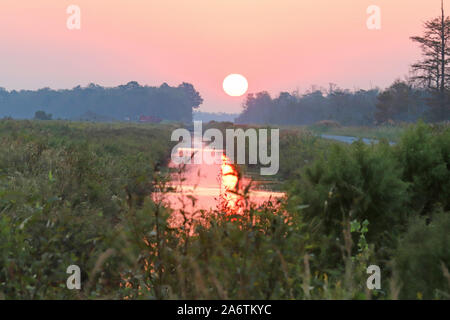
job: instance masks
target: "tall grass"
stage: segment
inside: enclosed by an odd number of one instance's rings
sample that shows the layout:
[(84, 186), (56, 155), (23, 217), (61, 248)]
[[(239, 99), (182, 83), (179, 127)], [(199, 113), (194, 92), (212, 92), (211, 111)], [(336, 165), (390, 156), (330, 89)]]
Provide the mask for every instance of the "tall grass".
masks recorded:
[[(257, 206), (248, 202), (241, 216), (226, 216), (221, 209), (196, 212), (202, 219), (190, 219), (188, 213), (180, 228), (170, 223), (173, 210), (163, 200), (169, 189), (167, 163), (171, 151), (170, 134), (173, 127), (166, 125), (93, 124), (44, 121), (7, 121), (0, 122), (0, 297), (8, 299), (342, 299), (449, 298), (448, 270), (450, 265), (448, 237), (450, 136), (447, 128), (435, 128), (422, 124), (409, 128), (395, 147), (385, 143), (369, 146), (358, 143), (347, 146), (324, 141), (308, 131), (285, 130), (280, 138), (281, 176), (285, 183), (288, 199)], [(382, 289), (370, 291), (366, 286), (366, 267), (372, 263), (382, 267)], [(82, 273), (82, 290), (66, 289), (67, 267), (73, 264), (80, 266)]]

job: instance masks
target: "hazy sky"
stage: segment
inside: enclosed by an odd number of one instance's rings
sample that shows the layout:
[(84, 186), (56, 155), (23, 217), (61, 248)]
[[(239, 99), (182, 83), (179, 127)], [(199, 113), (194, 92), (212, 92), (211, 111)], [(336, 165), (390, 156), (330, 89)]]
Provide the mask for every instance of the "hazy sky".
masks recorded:
[[(200, 109), (207, 111), (239, 112), (243, 98), (229, 97), (222, 91), (222, 81), (229, 73), (241, 73), (249, 80), (249, 93), (266, 90), (273, 94), (283, 91), (306, 90), (313, 84), (326, 87), (330, 81), (346, 88), (369, 88), (373, 86), (384, 87), (408, 74), (409, 64), (419, 57), (420, 50), (408, 38), (422, 32), (422, 22), (440, 14), (440, 0), (70, 0), (0, 0), (0, 86), (9, 89), (68, 88), (93, 82), (105, 86), (113, 86), (135, 80), (143, 84), (159, 86), (163, 81), (175, 86), (184, 81), (191, 82), (206, 100)], [(68, 15), (65, 10), (72, 4), (81, 7), (81, 30), (68, 30), (66, 26)], [(366, 8), (371, 5), (378, 5), (381, 9), (381, 30), (368, 30)], [(450, 15), (450, 0), (445, 6)]]

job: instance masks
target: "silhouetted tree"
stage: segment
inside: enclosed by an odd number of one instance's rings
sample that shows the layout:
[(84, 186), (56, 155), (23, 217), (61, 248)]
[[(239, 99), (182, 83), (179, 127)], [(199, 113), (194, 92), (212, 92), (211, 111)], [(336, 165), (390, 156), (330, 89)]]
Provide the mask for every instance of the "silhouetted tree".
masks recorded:
[(413, 88), (412, 85), (403, 81), (397, 80), (388, 88), (380, 93), (377, 97), (378, 101), (376, 105), (377, 111), (375, 115), (377, 122), (382, 123), (391, 120), (414, 121), (423, 114), (423, 105), (421, 102), (421, 92)]
[(193, 85), (189, 83), (183, 82), (178, 88), (182, 89), (188, 98), (192, 108), (197, 108), (203, 103), (203, 99), (198, 92), (194, 89)]
[(34, 119), (39, 120), (52, 120), (52, 114), (48, 114), (41, 110), (35, 112)]
[(419, 43), (422, 50), (423, 59), (412, 65), (412, 70), (414, 75), (412, 79), (422, 86), (428, 88), (431, 92), (431, 98), (428, 104), (434, 109), (433, 114), (434, 118), (439, 120), (448, 119), (450, 106), (448, 102), (448, 97), (450, 86), (450, 74), (449, 70), (450, 58), (450, 18), (445, 16), (442, 0), (441, 3), (441, 16), (425, 22), (424, 27), (425, 30), (423, 36), (415, 36), (410, 38), (415, 42)]

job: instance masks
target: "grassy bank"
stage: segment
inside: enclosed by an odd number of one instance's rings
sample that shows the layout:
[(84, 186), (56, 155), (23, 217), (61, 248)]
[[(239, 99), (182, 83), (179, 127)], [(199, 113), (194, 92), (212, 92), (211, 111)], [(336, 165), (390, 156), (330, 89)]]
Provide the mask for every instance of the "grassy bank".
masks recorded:
[[(79, 265), (85, 273), (93, 270), (101, 257), (113, 244), (118, 228), (129, 213), (154, 191), (154, 178), (170, 157), (170, 137), (171, 127), (159, 125), (98, 124), (54, 121), (20, 121), (6, 120), (0, 122), (0, 241), (0, 296), (6, 298), (65, 298), (77, 295), (65, 289), (66, 268), (72, 264)], [(103, 270), (108, 281), (119, 279), (119, 275), (110, 264)], [(102, 288), (96, 289), (93, 282), (93, 292), (105, 292)]]
[(401, 136), (411, 125), (384, 126), (368, 127), (329, 127), (317, 125), (309, 126), (308, 125), (308, 129), (317, 134), (324, 134), (342, 136), (350, 136), (358, 138), (381, 139), (387, 139), (388, 141), (397, 142)]

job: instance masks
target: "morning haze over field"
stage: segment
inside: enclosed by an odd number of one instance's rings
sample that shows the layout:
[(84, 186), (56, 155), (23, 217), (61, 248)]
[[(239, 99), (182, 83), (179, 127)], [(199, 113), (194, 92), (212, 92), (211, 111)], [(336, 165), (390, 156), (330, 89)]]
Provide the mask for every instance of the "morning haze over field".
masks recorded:
[[(204, 99), (200, 111), (239, 113), (243, 99), (225, 95), (221, 83), (228, 74), (239, 73), (248, 79), (250, 92), (268, 91), (275, 96), (281, 91), (307, 90), (313, 85), (328, 87), (330, 81), (345, 89), (387, 87), (396, 79), (408, 74), (410, 63), (420, 56), (420, 49), (409, 40), (410, 36), (420, 33), (423, 22), (439, 14), (440, 1), (436, 0), (370, 0), (312, 1), (284, 0), (229, 0), (225, 1), (193, 0), (188, 1), (90, 0), (65, 1), (57, 0), (2, 0), (0, 6), (0, 35), (3, 41), (0, 56), (2, 75), (0, 86), (10, 90), (43, 88), (68, 89), (80, 85), (84, 86), (92, 82), (104, 86), (116, 86), (133, 80), (145, 85), (158, 86), (165, 82), (173, 86), (186, 82), (192, 83)], [(367, 14), (365, 9), (374, 4), (382, 8), (382, 26), (380, 30), (368, 30), (366, 26)], [(65, 27), (67, 18), (66, 9), (71, 3), (81, 7), (81, 30), (69, 30)], [(446, 3), (444, 7), (450, 11), (450, 3)]]

